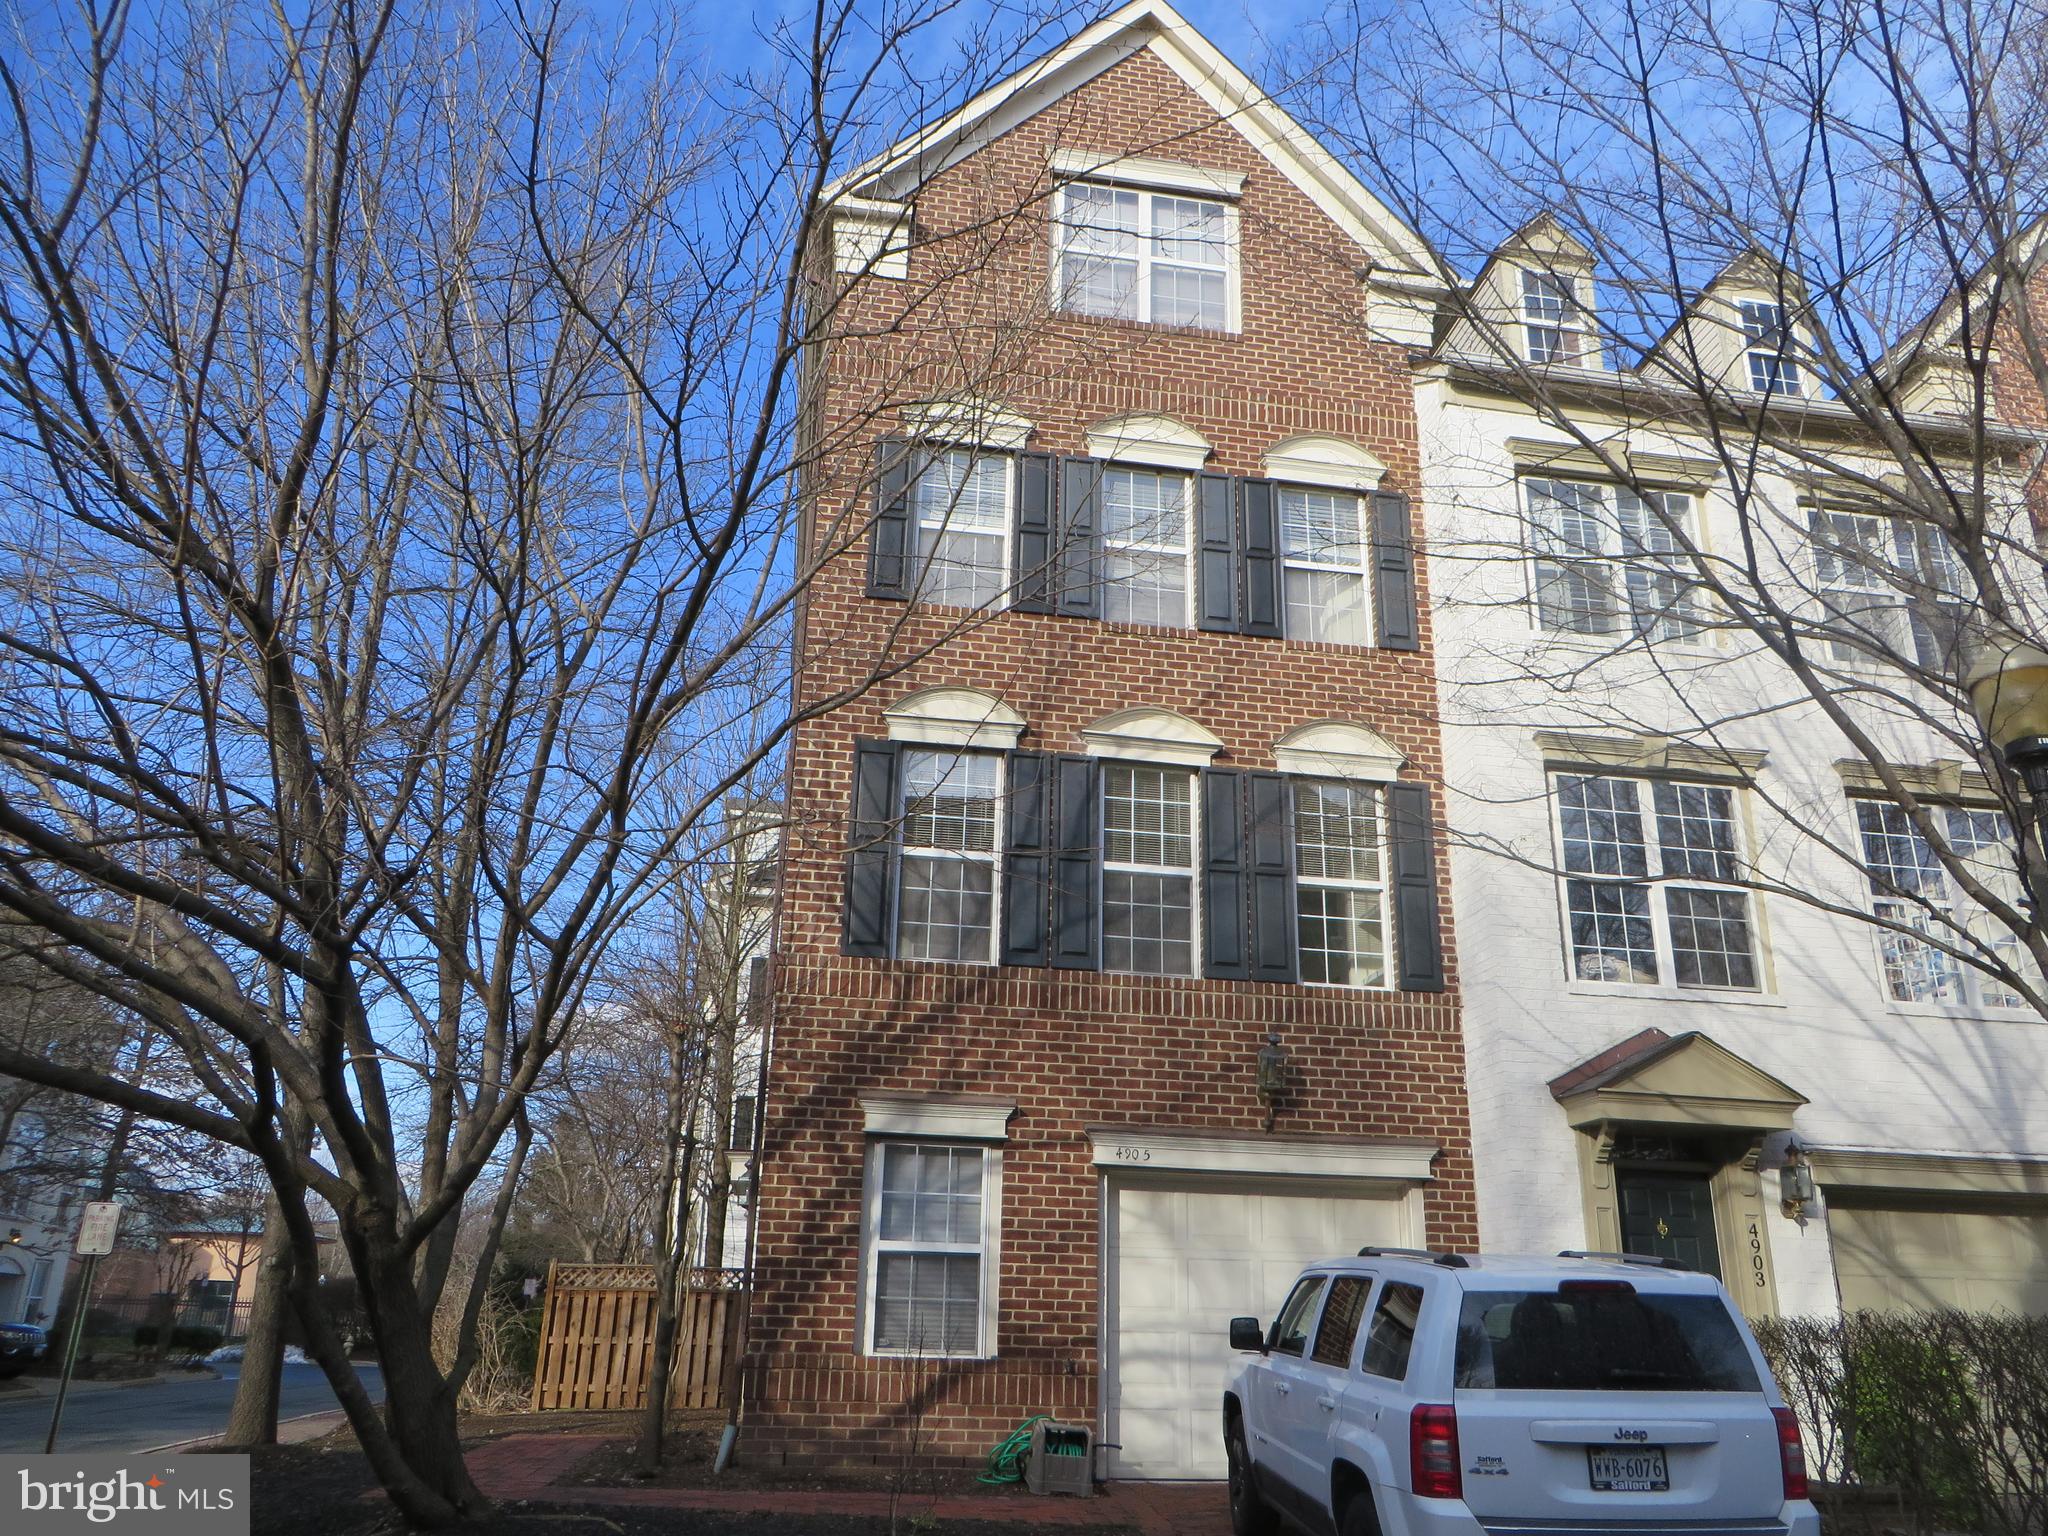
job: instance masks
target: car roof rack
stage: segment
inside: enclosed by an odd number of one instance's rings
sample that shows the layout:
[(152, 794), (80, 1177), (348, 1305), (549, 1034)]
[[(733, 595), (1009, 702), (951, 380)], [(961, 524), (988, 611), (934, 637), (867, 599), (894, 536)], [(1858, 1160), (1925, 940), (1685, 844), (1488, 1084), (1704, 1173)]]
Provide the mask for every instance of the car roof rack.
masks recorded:
[(1609, 1261), (1691, 1273), (1691, 1267), (1673, 1257), (1619, 1252), (1572, 1250), (1561, 1250), (1557, 1256), (1560, 1258)]
[(1442, 1267), (1457, 1269), (1470, 1268), (1469, 1263), (1463, 1256), (1455, 1253), (1396, 1247), (1366, 1246), (1358, 1250), (1357, 1257), (1403, 1257), (1426, 1261)]

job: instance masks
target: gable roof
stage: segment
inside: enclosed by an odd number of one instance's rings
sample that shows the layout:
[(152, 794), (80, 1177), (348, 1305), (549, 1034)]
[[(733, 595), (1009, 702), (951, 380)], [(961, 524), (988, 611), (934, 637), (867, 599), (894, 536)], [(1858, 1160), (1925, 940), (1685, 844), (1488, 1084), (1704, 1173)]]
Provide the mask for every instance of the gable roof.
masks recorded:
[(1553, 1079), (1548, 1086), (1575, 1127), (1606, 1121), (1693, 1127), (1740, 1128), (1761, 1131), (1789, 1129), (1794, 1112), (1809, 1102), (1804, 1095), (1696, 1030), (1671, 1037), (1653, 1027), (1637, 1034)]
[(1439, 286), (1425, 245), (1420, 237), (1239, 68), (1164, 0), (1133, 0), (955, 110), (831, 182), (820, 197), (827, 204), (849, 199), (901, 200), (928, 178), (965, 158), (1131, 56), (1150, 51), (1370, 256), (1383, 278), (1395, 276), (1429, 287)]

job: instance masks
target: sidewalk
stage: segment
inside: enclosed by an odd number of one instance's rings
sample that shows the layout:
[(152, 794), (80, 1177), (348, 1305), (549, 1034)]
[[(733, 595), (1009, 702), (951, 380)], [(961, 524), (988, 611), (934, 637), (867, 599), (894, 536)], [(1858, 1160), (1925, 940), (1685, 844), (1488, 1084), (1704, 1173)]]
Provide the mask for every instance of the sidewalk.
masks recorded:
[[(469, 1472), (485, 1495), (497, 1501), (559, 1502), (644, 1509), (685, 1509), (733, 1513), (809, 1515), (888, 1515), (890, 1495), (871, 1491), (799, 1491), (558, 1486), (556, 1481), (613, 1436), (561, 1434), (511, 1434), (469, 1450)], [(1173, 1484), (1112, 1483), (1096, 1499), (950, 1496), (912, 1500), (915, 1510), (942, 1520), (975, 1520), (1040, 1525), (1050, 1529), (1120, 1524), (1134, 1527), (1145, 1536), (1229, 1536), (1230, 1525), (1225, 1487), (1220, 1483)]]
[[(209, 1369), (201, 1371), (170, 1370), (150, 1377), (110, 1380), (82, 1379), (74, 1378), (69, 1389), (72, 1396), (82, 1393), (158, 1385), (167, 1382), (220, 1379), (218, 1372)], [(0, 1392), (0, 1402), (18, 1402), (34, 1397), (55, 1398), (59, 1380), (54, 1377), (23, 1375), (12, 1379), (7, 1390)]]

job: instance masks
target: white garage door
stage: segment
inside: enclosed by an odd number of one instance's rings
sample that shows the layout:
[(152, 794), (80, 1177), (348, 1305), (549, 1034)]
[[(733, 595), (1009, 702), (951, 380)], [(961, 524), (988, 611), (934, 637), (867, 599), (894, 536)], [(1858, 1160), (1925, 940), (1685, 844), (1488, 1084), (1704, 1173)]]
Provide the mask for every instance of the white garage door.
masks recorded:
[(1831, 1206), (1828, 1221), (1844, 1308), (1888, 1310), (1952, 1307), (1968, 1310), (2006, 1309), (2035, 1315), (2048, 1314), (2048, 1212), (2038, 1208), (1939, 1209), (1921, 1206)]
[(1310, 1261), (1351, 1253), (1366, 1244), (1397, 1246), (1411, 1242), (1402, 1192), (1330, 1194), (1327, 1190), (1209, 1178), (1170, 1183), (1111, 1181), (1109, 1279), (1105, 1438), (1122, 1446), (1103, 1462), (1115, 1476), (1146, 1479), (1221, 1478), (1226, 1472), (1220, 1426), (1221, 1395), (1238, 1357), (1227, 1346), (1228, 1319), (1252, 1314), (1269, 1323), (1299, 1270)]

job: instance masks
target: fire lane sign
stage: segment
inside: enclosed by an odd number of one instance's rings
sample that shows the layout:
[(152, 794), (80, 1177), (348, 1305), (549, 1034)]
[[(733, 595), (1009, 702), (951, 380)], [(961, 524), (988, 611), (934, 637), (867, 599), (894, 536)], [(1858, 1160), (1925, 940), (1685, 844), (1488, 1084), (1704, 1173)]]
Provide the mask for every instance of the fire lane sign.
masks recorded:
[(79, 1256), (106, 1256), (113, 1252), (116, 1233), (122, 1208), (116, 1201), (88, 1202), (84, 1207), (75, 1250)]

